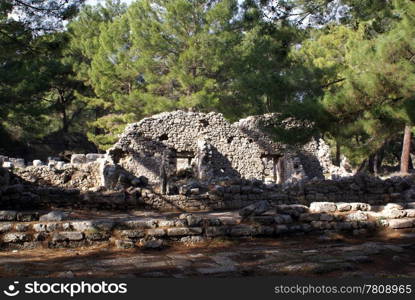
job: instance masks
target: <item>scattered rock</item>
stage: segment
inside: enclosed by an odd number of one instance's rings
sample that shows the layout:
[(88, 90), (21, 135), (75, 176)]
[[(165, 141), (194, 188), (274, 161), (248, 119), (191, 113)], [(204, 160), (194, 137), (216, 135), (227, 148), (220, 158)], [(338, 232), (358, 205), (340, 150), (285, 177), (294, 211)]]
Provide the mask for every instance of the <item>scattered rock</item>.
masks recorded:
[(60, 211), (52, 211), (47, 214), (43, 215), (39, 217), (39, 221), (48, 221), (46, 222), (53, 221), (58, 221), (67, 220), (69, 215), (69, 213)]
[(141, 239), (139, 242), (140, 247), (144, 249), (161, 249), (166, 246), (165, 245), (164, 241), (162, 239), (158, 239), (153, 238), (149, 239)]
[(329, 202), (312, 202), (310, 205), (310, 211), (313, 212), (319, 212), (332, 213), (336, 211), (337, 209), (337, 207), (335, 203)]

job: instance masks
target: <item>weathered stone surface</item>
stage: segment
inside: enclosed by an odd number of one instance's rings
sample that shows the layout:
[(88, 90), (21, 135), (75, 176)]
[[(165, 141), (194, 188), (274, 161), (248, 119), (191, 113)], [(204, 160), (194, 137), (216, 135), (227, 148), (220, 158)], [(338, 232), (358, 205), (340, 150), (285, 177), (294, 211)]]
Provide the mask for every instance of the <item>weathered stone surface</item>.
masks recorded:
[(130, 249), (135, 247), (135, 243), (130, 240), (115, 240), (115, 247), (121, 249)]
[(52, 241), (54, 242), (71, 241), (79, 241), (83, 239), (84, 237), (83, 233), (81, 232), (55, 232), (52, 237)]
[(156, 228), (154, 229), (150, 229), (146, 230), (146, 235), (150, 236), (161, 237), (166, 235), (166, 230), (161, 228)]
[(167, 231), (167, 235), (170, 236), (180, 236), (193, 235), (197, 235), (202, 233), (202, 228), (196, 227), (189, 228), (183, 227), (184, 228), (176, 227), (174, 228), (168, 228)]
[(7, 232), (11, 230), (13, 226), (13, 224), (9, 223), (5, 223), (7, 224), (0, 224), (0, 233), (2, 233)]
[(156, 239), (152, 238), (154, 239), (144, 239), (140, 240), (139, 244), (141, 248), (146, 249), (160, 249), (164, 247), (165, 246), (165, 242), (161, 239)]
[(356, 211), (358, 212), (354, 212), (346, 216), (346, 220), (349, 221), (364, 221), (368, 220), (368, 215), (365, 213), (361, 211)]
[(415, 219), (411, 219), (407, 218), (409, 219), (394, 219), (388, 220), (389, 227), (393, 228), (394, 229), (410, 228), (414, 226), (414, 221)]
[(87, 163), (97, 161), (97, 160), (105, 157), (105, 154), (92, 153), (88, 153), (87, 155), (86, 153), (85, 160)]
[(337, 208), (335, 203), (329, 202), (312, 202), (310, 205), (310, 211), (315, 212), (322, 212), (331, 213), (335, 212)]
[(186, 221), (187, 219), (188, 226), (193, 227), (199, 226), (202, 220), (202, 218), (200, 216), (192, 214), (190, 214), (186, 216)]
[(0, 221), (12, 221), (16, 220), (17, 214), (17, 212), (15, 211), (0, 211)]
[(42, 166), (45, 164), (40, 160), (34, 160), (33, 162), (33, 166), (38, 167), (38, 166)]
[(95, 241), (99, 241), (108, 240), (111, 236), (111, 232), (101, 231), (90, 230), (92, 231), (88, 231), (84, 232), (85, 238), (88, 240)]
[(33, 229), (37, 232), (52, 232), (59, 229), (60, 228), (60, 224), (56, 223), (35, 223), (37, 224), (33, 224)]
[(120, 225), (127, 228), (134, 229), (147, 229), (156, 228), (157, 226), (157, 220), (153, 219), (139, 219), (137, 220), (130, 220), (122, 222)]
[(369, 204), (365, 203), (357, 202), (352, 202), (354, 203), (350, 203), (352, 207), (352, 210), (355, 211), (367, 211), (371, 210), (371, 206)]
[(227, 234), (227, 229), (228, 228), (219, 226), (220, 227), (207, 227), (205, 232), (207, 233), (205, 234), (209, 237), (223, 236)]
[(415, 218), (415, 209), (406, 209), (405, 212), (407, 217), (411, 218)]
[(403, 210), (404, 208), (405, 207), (401, 204), (397, 203), (388, 203), (384, 208), (384, 210)]
[(386, 210), (383, 210), (382, 213), (383, 216), (390, 219), (401, 218), (405, 217), (407, 213), (405, 210), (395, 209), (390, 209)]
[(30, 226), (29, 224), (15, 224), (14, 228), (15, 230), (20, 232), (24, 232), (29, 230)]
[(243, 208), (239, 211), (239, 215), (243, 217), (247, 217), (251, 215), (261, 215), (270, 209), (270, 206), (268, 201), (262, 200), (264, 201), (259, 201), (247, 206)]
[(18, 243), (25, 242), (30, 240), (30, 236), (28, 233), (18, 232), (12, 232), (10, 233), (6, 233), (3, 237), (3, 242), (8, 243)]
[(66, 220), (68, 217), (68, 213), (60, 211), (52, 211), (47, 214), (43, 215), (39, 217), (39, 221), (59, 221)]
[(230, 229), (229, 234), (236, 237), (239, 236), (248, 236), (252, 235), (256, 233), (256, 230), (254, 226), (248, 225), (239, 225), (231, 228)]
[(73, 221), (71, 222), (65, 223), (63, 224), (64, 230), (69, 230), (82, 231), (80, 232), (94, 230), (94, 223), (91, 221)]
[(87, 162), (85, 154), (72, 154), (71, 159), (71, 164), (83, 164)]
[(124, 238), (134, 239), (141, 238), (145, 236), (145, 231), (141, 229), (142, 230), (139, 229), (135, 230), (124, 230), (120, 231), (120, 236)]
[(346, 212), (351, 210), (352, 209), (352, 205), (349, 203), (337, 203), (337, 210), (340, 212)]

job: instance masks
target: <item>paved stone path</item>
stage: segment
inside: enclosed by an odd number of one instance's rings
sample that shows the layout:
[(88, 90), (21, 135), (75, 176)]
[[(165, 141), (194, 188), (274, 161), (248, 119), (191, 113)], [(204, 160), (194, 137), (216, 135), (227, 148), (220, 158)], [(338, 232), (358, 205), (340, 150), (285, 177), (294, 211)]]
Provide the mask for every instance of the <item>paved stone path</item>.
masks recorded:
[(136, 250), (116, 250), (105, 245), (91, 248), (61, 249), (42, 249), (5, 252), (0, 252), (0, 277), (26, 276), (49, 277), (172, 277), (178, 278), (204, 276), (227, 277), (281, 275), (337, 277), (347, 276), (368, 277), (415, 277), (415, 240), (412, 233), (398, 239), (372, 240), (356, 240), (342, 241), (306, 238), (266, 239), (252, 239), (241, 241), (223, 240), (186, 247), (182, 244), (162, 250), (150, 251)]

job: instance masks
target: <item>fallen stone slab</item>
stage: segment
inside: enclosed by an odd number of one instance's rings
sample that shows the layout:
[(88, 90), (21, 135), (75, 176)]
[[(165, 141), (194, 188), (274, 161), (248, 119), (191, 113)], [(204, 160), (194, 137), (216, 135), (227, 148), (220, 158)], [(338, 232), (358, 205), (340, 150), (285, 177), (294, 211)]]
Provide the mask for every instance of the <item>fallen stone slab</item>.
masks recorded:
[(202, 233), (202, 228), (198, 227), (187, 228), (183, 227), (182, 228), (178, 227), (174, 228), (168, 228), (167, 231), (167, 235), (170, 236), (182, 236), (193, 235), (197, 235)]
[(71, 164), (83, 164), (87, 162), (87, 160), (85, 154), (72, 154), (71, 159)]
[(415, 209), (407, 209), (405, 210), (406, 216), (406, 217), (411, 218), (415, 218)]
[(404, 210), (402, 210), (394, 208), (394, 209), (383, 210), (382, 213), (382, 214), (385, 218), (392, 219), (404, 218), (406, 216), (407, 212)]
[(12, 233), (8, 233), (3, 236), (3, 242), (8, 243), (19, 243), (23, 242), (30, 241), (31, 237), (30, 234), (21, 232), (10, 232)]
[(0, 221), (12, 221), (16, 220), (17, 214), (17, 212), (15, 211), (0, 211)]
[(164, 246), (165, 248), (165, 242), (161, 239), (141, 239), (139, 243), (140, 247), (144, 249), (162, 249)]
[(402, 219), (394, 219), (388, 220), (388, 223), (389, 227), (395, 229), (410, 228), (414, 226), (414, 223), (415, 219), (411, 218), (404, 218)]
[(140, 230), (136, 229), (137, 230), (123, 230), (119, 231), (119, 233), (122, 238), (135, 239), (141, 238), (145, 236), (145, 232), (144, 230)]
[(238, 226), (231, 227), (229, 233), (230, 236), (238, 237), (239, 236), (248, 236), (252, 235), (256, 233), (256, 230), (254, 226), (248, 225), (236, 225)]
[(43, 215), (39, 217), (39, 221), (60, 221), (68, 219), (68, 217), (69, 213), (60, 211), (52, 211), (47, 214)]
[(166, 235), (166, 230), (162, 228), (153, 228), (155, 229), (150, 229), (146, 230), (146, 235), (149, 236), (161, 237)]
[(313, 212), (319, 212), (332, 213), (336, 211), (337, 209), (337, 207), (335, 203), (329, 202), (312, 202), (310, 205), (310, 211)]
[(62, 228), (61, 224), (57, 223), (37, 223), (32, 225), (34, 231), (39, 232), (52, 232), (58, 230)]
[(115, 247), (121, 249), (130, 249), (135, 247), (135, 243), (130, 240), (115, 240)]
[(357, 212), (352, 213), (348, 215), (347, 215), (345, 219), (348, 221), (364, 221), (368, 220), (368, 215), (365, 213), (361, 211), (357, 211)]
[(0, 224), (0, 233), (2, 233), (7, 232), (11, 230), (13, 226), (13, 224), (9, 223), (5, 223), (7, 224)]
[(52, 239), (53, 242), (72, 241), (79, 241), (83, 239), (84, 237), (83, 233), (81, 232), (57, 232), (53, 234)]

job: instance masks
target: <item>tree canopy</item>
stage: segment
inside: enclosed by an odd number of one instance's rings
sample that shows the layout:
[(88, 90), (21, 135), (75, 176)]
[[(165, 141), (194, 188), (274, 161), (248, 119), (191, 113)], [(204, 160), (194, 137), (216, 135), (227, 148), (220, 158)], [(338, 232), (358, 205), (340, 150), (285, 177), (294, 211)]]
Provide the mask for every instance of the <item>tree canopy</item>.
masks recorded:
[(398, 153), (403, 143), (402, 138), (405, 127), (408, 134), (414, 123), (415, 5), (414, 1), (300, 0), (271, 1), (265, 0), (137, 0), (128, 6), (119, 0), (106, 0), (104, 4), (84, 5), (82, 1), (67, 1), (1, 0), (0, 8), (0, 127), (27, 141), (59, 131), (64, 133), (81, 132), (101, 149), (107, 149), (115, 140), (126, 124), (158, 112), (179, 109), (220, 112), (231, 121), (250, 115), (277, 112), (313, 122), (320, 135), (333, 146), (333, 151), (347, 155), (355, 165), (372, 171), (387, 158), (385, 152)]

